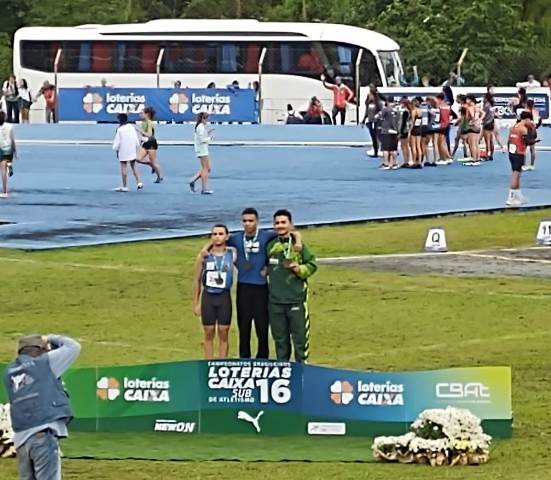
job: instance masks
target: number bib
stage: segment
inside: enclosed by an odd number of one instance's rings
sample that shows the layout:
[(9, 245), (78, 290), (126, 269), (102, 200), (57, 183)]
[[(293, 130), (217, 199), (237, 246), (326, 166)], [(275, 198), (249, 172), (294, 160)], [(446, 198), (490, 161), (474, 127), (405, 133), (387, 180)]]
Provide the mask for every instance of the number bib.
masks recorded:
[(514, 154), (518, 153), (517, 152), (517, 147), (516, 145), (511, 143), (508, 148), (509, 153)]
[(205, 285), (210, 288), (223, 289), (227, 289), (227, 272), (211, 271), (207, 271), (205, 277)]

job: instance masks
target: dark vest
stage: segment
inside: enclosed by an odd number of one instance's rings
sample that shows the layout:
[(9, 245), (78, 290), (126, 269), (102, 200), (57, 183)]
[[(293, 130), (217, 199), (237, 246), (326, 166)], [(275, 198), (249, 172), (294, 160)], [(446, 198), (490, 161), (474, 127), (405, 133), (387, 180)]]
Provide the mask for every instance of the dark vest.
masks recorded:
[(21, 355), (5, 369), (4, 384), (9, 397), (11, 420), (14, 432), (18, 432), (56, 421), (63, 421), (67, 423), (73, 418), (68, 396), (64, 389), (61, 379), (56, 378), (50, 367), (48, 356), (44, 354), (39, 357), (33, 357)]

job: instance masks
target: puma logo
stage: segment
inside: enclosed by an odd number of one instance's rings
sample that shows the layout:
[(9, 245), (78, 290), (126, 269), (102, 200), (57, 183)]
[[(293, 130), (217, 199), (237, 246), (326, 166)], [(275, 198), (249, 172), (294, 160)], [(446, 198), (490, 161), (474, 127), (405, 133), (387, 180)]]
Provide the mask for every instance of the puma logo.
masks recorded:
[(22, 374), (13, 376), (11, 376), (11, 380), (13, 385), (13, 392), (16, 393), (21, 387), (23, 385), (32, 382), (26, 381), (27, 374), (23, 373)]
[(239, 411), (237, 415), (237, 419), (245, 421), (251, 423), (254, 427), (258, 433), (262, 432), (260, 427), (259, 422), (260, 417), (264, 414), (264, 411), (260, 411), (257, 415), (256, 417), (253, 417), (246, 412), (244, 411)]

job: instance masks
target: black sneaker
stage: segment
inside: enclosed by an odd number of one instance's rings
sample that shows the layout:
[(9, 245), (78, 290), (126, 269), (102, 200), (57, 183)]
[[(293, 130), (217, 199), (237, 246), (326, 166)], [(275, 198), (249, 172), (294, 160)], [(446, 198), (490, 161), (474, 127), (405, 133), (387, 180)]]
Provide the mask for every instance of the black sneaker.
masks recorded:
[(193, 182), (189, 182), (189, 185), (191, 192), (195, 192), (196, 191), (195, 188), (195, 182), (191, 181)]
[(153, 182), (157, 184), (158, 184), (162, 182), (163, 181), (163, 177), (157, 177), (157, 179)]
[(12, 164), (11, 163), (7, 165), (8, 175), (10, 177), (12, 177), (14, 173)]

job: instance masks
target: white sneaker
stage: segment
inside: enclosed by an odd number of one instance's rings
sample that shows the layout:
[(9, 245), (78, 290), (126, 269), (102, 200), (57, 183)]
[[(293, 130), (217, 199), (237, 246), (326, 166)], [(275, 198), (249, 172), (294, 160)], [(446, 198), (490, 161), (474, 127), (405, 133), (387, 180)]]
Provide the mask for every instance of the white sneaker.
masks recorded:
[(137, 186), (137, 190), (139, 190), (143, 189), (144, 186), (143, 183), (138, 183)]
[(453, 158), (449, 158), (445, 161), (447, 165), (453, 164), (454, 162)]
[(114, 189), (114, 191), (119, 192), (127, 192), (130, 190), (126, 187), (118, 187)]
[(443, 166), (448, 164), (447, 160), (439, 160), (434, 163), (439, 166)]
[(473, 160), (472, 157), (463, 157), (465, 158), (460, 158), (456, 161), (463, 162), (471, 162)]
[(0, 198), (7, 198), (10, 196), (6, 193), (0, 193)]
[(522, 171), (527, 171), (529, 170), (529, 166), (528, 165), (524, 165), (521, 167)]
[(396, 164), (390, 167), (392, 170), (396, 170), (400, 168), (400, 166)]
[(371, 157), (375, 156), (375, 153), (373, 149), (372, 150), (366, 151), (366, 155)]
[(383, 166), (381, 167), (380, 168), (380, 169), (385, 170), (389, 170), (392, 168), (389, 166)]
[(535, 169), (535, 165), (528, 165), (526, 169), (526, 170), (530, 171), (534, 171)]

